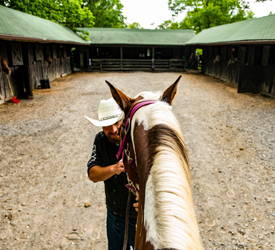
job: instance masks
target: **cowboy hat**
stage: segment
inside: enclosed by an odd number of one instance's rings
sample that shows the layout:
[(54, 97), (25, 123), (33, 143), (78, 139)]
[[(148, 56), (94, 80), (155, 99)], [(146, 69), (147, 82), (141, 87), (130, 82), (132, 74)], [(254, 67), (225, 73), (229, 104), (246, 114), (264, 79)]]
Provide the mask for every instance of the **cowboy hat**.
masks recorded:
[(111, 98), (107, 100), (101, 100), (99, 104), (98, 111), (98, 120), (93, 119), (86, 116), (85, 117), (88, 121), (92, 123), (93, 125), (98, 126), (104, 127), (109, 126), (114, 124), (118, 121), (122, 119), (124, 114), (123, 112), (113, 98)]

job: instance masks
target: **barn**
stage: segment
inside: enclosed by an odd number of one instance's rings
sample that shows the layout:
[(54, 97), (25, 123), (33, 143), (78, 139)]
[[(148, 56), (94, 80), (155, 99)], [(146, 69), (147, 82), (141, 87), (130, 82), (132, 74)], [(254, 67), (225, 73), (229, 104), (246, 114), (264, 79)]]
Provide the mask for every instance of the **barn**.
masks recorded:
[(44, 87), (49, 87), (51, 81), (61, 76), (72, 72), (72, 68), (71, 49), (79, 47), (88, 46), (90, 43), (85, 41), (69, 29), (53, 22), (18, 11), (2, 6), (0, 6), (0, 97), (0, 104), (11, 99), (11, 87), (16, 97), (33, 97), (33, 88)]
[(202, 64), (202, 73), (236, 84), (238, 88), (238, 93), (248, 92), (255, 93), (259, 93), (275, 98), (275, 14), (263, 17), (251, 19), (231, 24), (223, 25), (204, 30), (186, 43), (186, 46), (194, 49), (198, 48), (203, 49)]
[(81, 30), (89, 31), (91, 46), (84, 50), (80, 48), (76, 54), (81, 57), (77, 60), (79, 68), (84, 68), (88, 67), (89, 71), (167, 71), (182, 71), (185, 66), (185, 56), (190, 54), (189, 47), (187, 51), (184, 46), (186, 42), (196, 35), (193, 30), (159, 30), (137, 29), (100, 28), (81, 28)]

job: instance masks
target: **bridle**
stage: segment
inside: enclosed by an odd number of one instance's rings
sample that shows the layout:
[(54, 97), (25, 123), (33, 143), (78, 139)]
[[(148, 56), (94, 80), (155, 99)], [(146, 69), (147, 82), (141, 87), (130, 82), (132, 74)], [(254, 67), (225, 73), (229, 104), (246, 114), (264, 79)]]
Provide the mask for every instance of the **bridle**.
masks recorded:
[[(136, 111), (142, 107), (152, 104), (156, 102), (156, 100), (151, 100), (153, 101), (141, 101), (133, 105), (129, 112), (131, 112), (126, 120), (125, 124), (122, 125), (121, 130), (121, 137), (122, 139), (119, 150), (116, 156), (118, 160), (119, 159), (122, 158), (125, 165), (126, 161), (128, 165), (134, 169), (137, 174), (137, 167), (133, 158), (131, 158), (130, 153), (130, 149), (131, 137), (130, 133), (131, 129), (131, 125), (132, 119)], [(129, 183), (125, 185), (129, 190), (128, 199), (126, 209), (125, 224), (124, 241), (123, 246), (123, 250), (126, 250), (127, 246), (128, 235), (129, 221), (130, 198), (130, 190), (135, 191), (138, 195), (139, 191), (136, 186), (130, 179), (127, 172), (126, 173), (128, 182)]]
[[(122, 158), (124, 163), (125, 163), (127, 158), (127, 164), (132, 167), (135, 171), (137, 174), (137, 166), (135, 165), (135, 161), (130, 155), (130, 149), (131, 137), (130, 133), (131, 129), (132, 119), (136, 111), (140, 109), (140, 108), (154, 103), (158, 101), (154, 100), (151, 100), (149, 101), (141, 101), (136, 104), (134, 104), (132, 108), (129, 110), (130, 114), (128, 118), (126, 118), (126, 123), (122, 125), (121, 129), (121, 133), (122, 141), (118, 152), (116, 156), (118, 160), (119, 159)], [(127, 246), (128, 234), (129, 219), (130, 197), (130, 192), (129, 190), (129, 194), (127, 204), (126, 212), (124, 237), (123, 250), (126, 250)], [(128, 178), (128, 175), (126, 171), (128, 182), (129, 183), (125, 186), (130, 190), (133, 190), (137, 192), (135, 193), (139, 193), (139, 191), (135, 184)], [(165, 249), (160, 249), (163, 250), (169, 249), (167, 248), (163, 248)], [(170, 250), (175, 249), (173, 248), (169, 248)]]
[[(121, 157), (122, 158), (124, 163), (127, 162), (130, 167), (132, 167), (137, 173), (137, 167), (133, 158), (131, 158), (130, 153), (130, 149), (131, 135), (130, 135), (132, 119), (136, 111), (140, 109), (142, 107), (152, 104), (156, 102), (156, 100), (152, 100), (148, 101), (141, 101), (134, 105), (130, 111), (130, 114), (126, 121), (125, 125), (122, 128), (121, 137), (122, 135), (122, 142), (121, 142), (119, 150), (116, 156), (118, 160)], [(139, 191), (135, 184), (128, 178), (128, 183), (126, 187), (139, 193)]]

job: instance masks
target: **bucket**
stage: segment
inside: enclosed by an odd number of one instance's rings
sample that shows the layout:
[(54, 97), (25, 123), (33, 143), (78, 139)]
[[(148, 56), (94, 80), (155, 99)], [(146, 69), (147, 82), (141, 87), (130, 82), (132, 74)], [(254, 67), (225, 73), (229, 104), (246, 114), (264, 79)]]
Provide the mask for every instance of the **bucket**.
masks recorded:
[(41, 79), (40, 82), (42, 90), (43, 89), (47, 88), (51, 88), (50, 82), (49, 79)]

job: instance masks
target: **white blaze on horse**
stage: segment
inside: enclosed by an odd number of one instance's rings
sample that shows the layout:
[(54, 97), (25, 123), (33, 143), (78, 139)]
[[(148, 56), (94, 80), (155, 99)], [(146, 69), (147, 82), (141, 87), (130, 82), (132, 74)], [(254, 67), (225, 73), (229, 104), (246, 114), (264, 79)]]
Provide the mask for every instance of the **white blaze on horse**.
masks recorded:
[(177, 86), (181, 76), (163, 93), (142, 92), (137, 97), (133, 98), (127, 96), (108, 82), (112, 95), (125, 114), (124, 124), (125, 128), (122, 131), (123, 140), (122, 143), (126, 148), (123, 149), (125, 168), (131, 183), (135, 189), (139, 189), (139, 202), (138, 219), (135, 246), (135, 250), (167, 249), (190, 250), (198, 250), (203, 249), (200, 239), (199, 231), (195, 216), (190, 184), (190, 169), (188, 163), (187, 150), (185, 146), (178, 122), (172, 112), (172, 103), (177, 91)]

